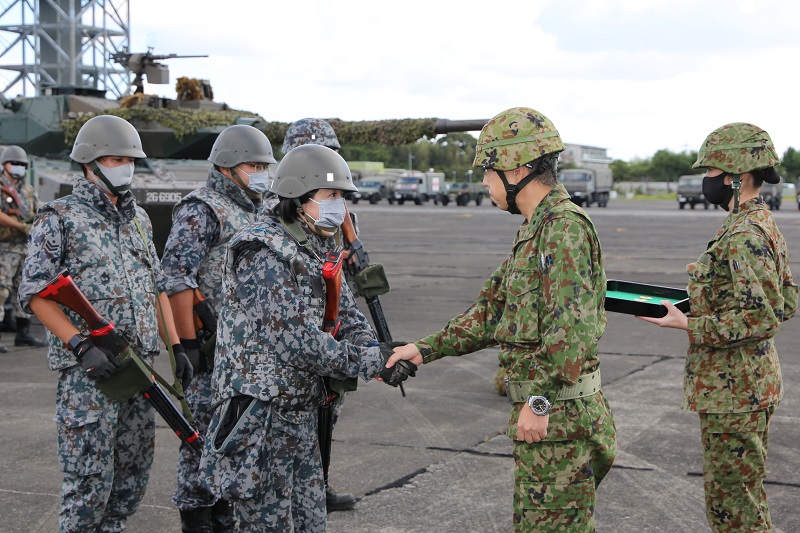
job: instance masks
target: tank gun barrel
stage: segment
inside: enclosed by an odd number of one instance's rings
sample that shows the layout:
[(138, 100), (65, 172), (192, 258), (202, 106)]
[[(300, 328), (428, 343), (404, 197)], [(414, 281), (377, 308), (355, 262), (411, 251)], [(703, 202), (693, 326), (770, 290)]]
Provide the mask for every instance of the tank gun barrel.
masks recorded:
[(436, 119), (434, 130), (436, 134), (444, 134), (457, 132), (478, 131), (482, 130), (483, 126), (488, 122), (488, 119), (462, 120)]
[[(326, 119), (333, 128), (341, 144), (366, 145), (375, 143), (393, 146), (413, 143), (424, 137), (432, 139), (439, 134), (473, 131), (480, 131), (488, 120), (453, 120), (434, 118), (412, 119), (393, 119), (369, 121), (345, 121), (336, 118)], [(289, 123), (271, 122), (266, 125), (264, 132), (273, 143), (279, 143), (283, 141)]]

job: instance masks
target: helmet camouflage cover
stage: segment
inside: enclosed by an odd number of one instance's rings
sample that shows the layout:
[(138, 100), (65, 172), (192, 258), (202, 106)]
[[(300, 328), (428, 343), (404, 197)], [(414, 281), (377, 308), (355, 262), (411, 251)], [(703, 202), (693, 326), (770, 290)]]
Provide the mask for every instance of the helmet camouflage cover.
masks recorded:
[(769, 134), (762, 129), (754, 125), (740, 122), (725, 125), (717, 129), (707, 136), (699, 151), (697, 160), (692, 168), (714, 168), (734, 174), (740, 174), (756, 170), (777, 166), (780, 162)]
[(548, 154), (562, 152), (565, 148), (558, 132), (552, 122), (540, 112), (527, 107), (516, 107), (503, 111), (490, 120), (483, 128), (478, 139), (473, 166), (501, 170), (512, 170)]
[(283, 154), (286, 154), (292, 149), (298, 146), (309, 144), (318, 144), (336, 150), (341, 148), (338, 138), (330, 124), (324, 120), (315, 118), (305, 118), (296, 121), (289, 126), (286, 132), (281, 150)]

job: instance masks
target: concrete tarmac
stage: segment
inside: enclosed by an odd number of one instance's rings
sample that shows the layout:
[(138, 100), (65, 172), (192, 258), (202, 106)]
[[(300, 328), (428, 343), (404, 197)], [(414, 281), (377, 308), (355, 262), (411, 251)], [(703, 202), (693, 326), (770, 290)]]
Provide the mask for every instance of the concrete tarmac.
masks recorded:
[[(358, 391), (349, 394), (334, 435), (331, 483), (337, 490), (353, 492), (360, 500), (355, 510), (330, 514), (328, 530), (335, 533), (511, 532), (513, 475), (512, 443), (504, 434), (509, 405), (492, 387), (498, 351), (490, 349), (472, 355), (441, 360), (425, 366), (405, 386), (406, 394), (378, 382), (360, 383)], [(603, 388), (611, 404), (618, 432), (620, 454), (614, 467), (597, 492), (597, 531), (603, 533), (708, 532), (703, 506), (702, 463), (697, 414), (680, 411), (683, 364), (688, 343), (683, 332), (659, 328), (628, 315), (608, 313), (608, 327), (600, 345)], [(507, 255), (522, 217), (506, 214), (491, 206), (363, 205), (350, 206), (359, 216), (360, 236), (373, 262), (384, 263), (392, 290), (381, 298), (394, 339), (413, 341), (440, 328), (473, 301), (482, 283)], [(61, 478), (56, 458), (54, 411), (55, 374), (47, 370), (45, 349), (13, 348), (13, 332), (1, 335), (10, 352), (0, 358), (0, 532), (56, 532)], [(679, 287), (687, 285), (686, 264), (695, 260), (726, 217), (722, 210), (679, 210), (675, 201), (614, 200), (604, 209), (587, 210), (598, 229), (608, 278)], [(776, 340), (781, 358), (785, 395), (771, 426), (766, 488), (776, 532), (800, 532), (800, 458), (796, 452), (800, 434), (800, 338), (795, 319), (785, 323)], [(159, 419), (156, 443), (156, 459), (143, 505), (129, 522), (128, 532), (180, 532), (179, 515), (172, 505), (178, 440)], [(788, 201), (775, 215), (788, 243), (795, 277), (800, 277), (800, 215)], [(167, 375), (167, 357), (161, 357), (156, 368)]]

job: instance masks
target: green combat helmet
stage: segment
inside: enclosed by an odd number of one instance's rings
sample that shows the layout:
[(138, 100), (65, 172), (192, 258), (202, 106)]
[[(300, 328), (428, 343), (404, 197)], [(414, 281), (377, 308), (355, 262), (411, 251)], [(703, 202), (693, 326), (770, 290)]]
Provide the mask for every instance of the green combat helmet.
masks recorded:
[(553, 123), (543, 114), (530, 108), (516, 107), (503, 111), (490, 120), (481, 131), (477, 145), (473, 166), (499, 170), (512, 170), (548, 154), (562, 152), (565, 147)]
[(358, 188), (354, 185), (350, 170), (345, 160), (337, 153), (331, 149), (317, 144), (306, 144), (298, 147), (287, 153), (278, 165), (270, 192), (282, 198), (298, 198), (310, 191), (324, 188), (355, 192)]
[[(692, 168), (715, 168), (733, 174), (740, 174), (766, 168), (777, 166), (780, 162), (769, 134), (762, 129), (754, 125), (740, 122), (725, 125), (717, 129), (707, 136), (699, 151), (697, 160)], [(779, 182), (766, 180), (771, 184)]]
[(286, 132), (281, 150), (283, 154), (287, 154), (292, 149), (305, 144), (315, 144), (322, 145), (337, 151), (341, 149), (337, 136), (330, 124), (324, 120), (315, 118), (305, 118), (296, 121), (289, 126)]
[[(559, 134), (552, 122), (544, 115), (530, 108), (518, 107), (506, 110), (495, 116), (482, 129), (478, 140), (473, 166), (496, 171), (503, 183), (506, 193), (507, 209), (510, 214), (521, 214), (515, 200), (519, 191), (538, 176), (549, 170), (556, 174), (557, 154), (565, 149)], [(513, 170), (523, 166), (530, 167), (530, 173), (515, 184), (509, 184), (504, 172)]]

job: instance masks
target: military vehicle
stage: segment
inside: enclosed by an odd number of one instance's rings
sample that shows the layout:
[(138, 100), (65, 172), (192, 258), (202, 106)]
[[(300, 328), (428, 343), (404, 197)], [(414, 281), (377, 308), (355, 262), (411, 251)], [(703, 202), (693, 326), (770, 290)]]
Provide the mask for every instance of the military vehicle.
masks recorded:
[(470, 202), (474, 202), (479, 207), (482, 203), (484, 198), (488, 196), (481, 182), (452, 182), (446, 184), (445, 190), (440, 196), (439, 201), (443, 206), (447, 206), (450, 202), (454, 202), (457, 206), (467, 206)]
[(361, 200), (367, 200), (372, 205), (379, 203), (386, 195), (386, 187), (384, 183), (377, 181), (362, 180), (354, 183), (358, 189), (358, 191), (352, 193), (349, 197), (353, 204), (357, 204)]
[(677, 200), (680, 209), (684, 209), (688, 204), (692, 210), (697, 204), (702, 204), (705, 209), (709, 209), (710, 203), (703, 195), (702, 188), (703, 176), (698, 174), (679, 176), (677, 184)]
[(766, 202), (770, 209), (770, 210), (775, 211), (779, 210), (782, 202), (783, 192), (783, 182), (772, 184), (764, 182), (761, 188), (760, 195)]
[(395, 182), (394, 191), (394, 199), (398, 204), (402, 205), (407, 201), (412, 201), (417, 205), (421, 205), (431, 199), (438, 203), (441, 194), (444, 190), (445, 177), (444, 173), (434, 172), (409, 171), (399, 176)]
[(570, 195), (572, 201), (580, 206), (589, 207), (594, 203), (599, 207), (607, 207), (608, 201), (613, 185), (613, 177), (611, 169), (607, 167), (599, 167), (594, 169), (584, 168), (570, 168), (559, 171), (559, 179)]
[[(154, 239), (158, 252), (162, 252), (170, 228), (172, 207), (181, 197), (204, 183), (211, 165), (206, 159), (217, 136), (224, 128), (234, 124), (249, 124), (265, 132), (277, 154), (289, 123), (268, 122), (256, 113), (233, 109), (226, 104), (214, 101), (210, 82), (201, 79), (179, 78), (176, 83), (177, 100), (143, 93), (143, 75), (151, 83), (166, 83), (169, 79), (167, 66), (159, 61), (166, 59), (201, 56), (155, 55), (149, 51), (143, 54), (117, 53), (111, 57), (135, 74), (135, 93), (117, 100), (105, 98), (105, 91), (83, 87), (47, 87), (39, 96), (8, 99), (0, 94), (0, 144), (21, 146), (30, 156), (29, 179), (37, 188), (41, 201), (46, 202), (71, 192), (73, 179), (81, 170), (67, 158), (74, 139), (83, 123), (99, 114), (114, 114), (131, 122), (139, 132), (147, 159), (137, 163), (132, 189), (140, 205), (148, 212), (154, 227)], [(480, 130), (487, 120), (408, 119), (348, 122), (335, 119), (325, 119), (334, 127), (341, 144), (366, 144), (375, 142), (391, 145), (413, 143), (423, 137), (432, 138), (439, 134)]]

